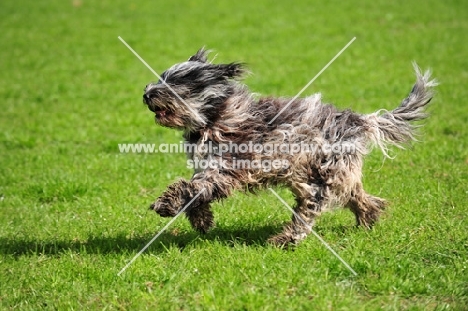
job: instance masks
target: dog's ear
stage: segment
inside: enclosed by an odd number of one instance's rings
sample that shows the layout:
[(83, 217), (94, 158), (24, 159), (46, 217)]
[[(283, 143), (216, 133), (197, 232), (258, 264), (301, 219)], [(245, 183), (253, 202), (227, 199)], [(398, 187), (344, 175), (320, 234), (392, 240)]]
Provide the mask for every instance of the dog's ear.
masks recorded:
[(207, 57), (209, 53), (210, 52), (203, 47), (199, 49), (195, 55), (191, 56), (188, 60), (189, 61), (196, 61), (204, 63), (208, 62), (207, 61)]
[(240, 78), (245, 74), (247, 73), (247, 69), (246, 71), (245, 66), (243, 63), (234, 62), (234, 63), (220, 65), (221, 68), (223, 72), (223, 75), (229, 78), (236, 79)]

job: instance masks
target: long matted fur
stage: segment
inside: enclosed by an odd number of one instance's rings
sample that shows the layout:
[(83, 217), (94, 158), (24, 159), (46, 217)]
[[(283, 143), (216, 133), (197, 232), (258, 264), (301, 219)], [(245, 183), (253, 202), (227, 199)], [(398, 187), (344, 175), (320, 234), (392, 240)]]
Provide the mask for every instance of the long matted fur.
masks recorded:
[[(294, 153), (277, 150), (266, 152), (230, 150), (201, 152), (191, 151), (188, 158), (195, 161), (206, 159), (215, 160), (222, 165), (196, 169), (191, 181), (181, 180), (171, 185), (150, 207), (160, 215), (166, 217), (174, 216), (195, 196), (203, 189), (206, 189), (189, 207), (186, 214), (193, 227), (201, 232), (207, 232), (214, 224), (210, 203), (227, 197), (236, 190), (251, 191), (276, 185), (288, 186), (296, 197), (295, 213), (310, 225), (306, 226), (295, 214), (281, 233), (271, 238), (270, 242), (283, 246), (291, 243), (295, 244), (306, 237), (316, 217), (321, 213), (335, 206), (348, 207), (356, 216), (357, 224), (369, 227), (376, 221), (386, 204), (385, 200), (368, 194), (363, 190), (362, 175), (363, 157), (370, 152), (373, 146), (378, 146), (387, 156), (387, 145), (401, 146), (413, 140), (415, 127), (410, 122), (425, 118), (424, 108), (432, 98), (431, 88), (437, 84), (430, 77), (430, 71), (423, 74), (415, 64), (417, 80), (411, 92), (396, 109), (364, 115), (347, 110), (342, 111), (331, 105), (322, 103), (320, 94), (294, 100), (282, 113), (277, 115), (291, 99), (254, 96), (245, 85), (239, 82), (245, 72), (244, 66), (240, 63), (214, 64), (207, 61), (207, 50), (201, 49), (187, 61), (174, 65), (162, 74), (162, 80), (146, 86), (143, 97), (144, 102), (155, 115), (156, 122), (164, 126), (182, 130), (187, 143), (203, 146), (209, 143), (214, 146), (247, 144), (280, 145), (306, 144), (317, 147), (311, 151)], [(271, 163), (276, 160), (277, 165), (266, 168), (259, 166), (238, 166), (239, 161), (246, 163)], [(325, 146), (352, 146), (351, 150), (332, 152)]]

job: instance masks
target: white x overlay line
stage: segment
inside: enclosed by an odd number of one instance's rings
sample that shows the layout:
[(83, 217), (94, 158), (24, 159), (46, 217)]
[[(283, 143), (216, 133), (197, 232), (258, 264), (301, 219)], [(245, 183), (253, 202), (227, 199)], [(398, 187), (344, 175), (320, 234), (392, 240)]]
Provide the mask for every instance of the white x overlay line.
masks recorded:
[(147, 244), (140, 250), (124, 268), (116, 275), (120, 276), (141, 254), (165, 231), (186, 209), (207, 189), (204, 188), (194, 197), (178, 212), (176, 216), (169, 221)]
[(316, 79), (334, 62), (349, 46), (353, 43), (356, 38), (357, 37), (353, 37), (346, 45), (346, 46), (339, 51), (317, 74), (300, 90), (298, 94), (294, 97), (276, 114), (274, 118), (269, 121), (269, 125), (273, 123), (275, 119), (287, 109), (291, 103), (299, 97)]
[[(144, 252), (175, 220), (206, 190), (204, 188), (194, 197), (178, 212), (176, 216), (170, 220), (140, 251), (123, 267), (117, 275), (119, 276)], [(355, 36), (351, 41), (330, 60), (316, 75), (311, 79), (307, 85), (303, 87), (299, 93), (285, 105), (268, 124), (270, 124), (282, 113), (286, 110), (291, 103), (295, 100), (319, 77), (354, 41), (356, 38)], [(317, 237), (322, 244), (336, 257), (356, 276), (357, 274), (319, 235), (275, 192), (272, 188), (268, 188), (292, 213), (311, 231), (313, 235)], [(141, 62), (174, 94), (180, 101), (186, 105), (189, 110), (196, 115), (197, 115), (194, 110), (163, 80), (147, 63), (144, 59), (129, 46), (124, 39), (118, 36), (118, 38)]]
[(315, 232), (307, 222), (303, 220), (303, 218), (294, 211), (272, 188), (268, 188), (298, 219), (307, 227), (316, 238), (318, 238), (321, 243), (336, 257), (340, 260), (353, 275), (357, 276), (357, 273), (351, 268), (349, 264), (340, 257), (329, 245), (322, 237)]
[[(139, 56), (139, 54), (134, 51), (133, 48), (128, 45), (124, 39), (119, 36), (118, 35), (118, 39), (136, 56), (153, 74), (178, 98), (182, 103), (186, 105), (188, 109), (192, 112), (194, 116), (198, 116), (199, 114), (194, 111), (192, 107), (186, 103), (186, 101), (181, 98), (161, 77), (158, 73), (155, 72), (143, 58)], [(204, 124), (203, 120), (201, 120)]]

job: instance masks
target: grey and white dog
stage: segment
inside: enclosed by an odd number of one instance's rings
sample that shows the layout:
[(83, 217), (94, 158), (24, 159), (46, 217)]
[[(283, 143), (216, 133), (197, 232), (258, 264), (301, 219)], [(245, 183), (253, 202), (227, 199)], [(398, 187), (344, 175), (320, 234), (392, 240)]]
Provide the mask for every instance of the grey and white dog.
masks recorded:
[[(208, 51), (201, 49), (185, 62), (174, 65), (163, 73), (160, 81), (146, 85), (143, 97), (144, 102), (155, 115), (156, 122), (161, 125), (182, 130), (185, 142), (199, 146), (210, 144), (217, 148), (203, 152), (191, 151), (188, 157), (193, 161), (214, 160), (221, 165), (210, 165), (203, 168), (198, 167), (190, 181), (180, 180), (172, 185), (149, 207), (165, 218), (177, 215), (185, 205), (201, 192), (185, 212), (192, 226), (200, 232), (207, 232), (214, 224), (210, 203), (227, 197), (236, 190), (253, 192), (271, 186), (282, 185), (290, 188), (295, 197), (295, 213), (282, 232), (268, 240), (273, 244), (281, 246), (295, 244), (306, 237), (317, 216), (327, 210), (337, 206), (347, 207), (354, 213), (358, 225), (372, 227), (386, 205), (386, 201), (365, 192), (362, 183), (363, 157), (371, 151), (372, 147), (377, 146), (387, 155), (387, 146), (392, 145), (401, 146), (414, 140), (416, 125), (410, 123), (425, 118), (424, 108), (432, 98), (431, 88), (437, 83), (430, 79), (430, 72), (423, 73), (414, 65), (417, 80), (410, 93), (397, 108), (391, 111), (382, 110), (375, 113), (365, 115), (346, 110), (340, 110), (331, 105), (322, 103), (319, 94), (304, 98), (291, 99), (255, 96), (239, 81), (247, 71), (242, 63), (216, 64), (207, 61)], [(315, 147), (294, 152), (279, 148), (271, 148), (266, 152), (260, 148), (221, 148), (221, 146), (289, 146), (298, 145)], [(353, 148), (330, 148), (330, 146), (349, 146)], [(265, 169), (265, 162), (270, 165)], [(281, 110), (289, 103), (287, 109)]]

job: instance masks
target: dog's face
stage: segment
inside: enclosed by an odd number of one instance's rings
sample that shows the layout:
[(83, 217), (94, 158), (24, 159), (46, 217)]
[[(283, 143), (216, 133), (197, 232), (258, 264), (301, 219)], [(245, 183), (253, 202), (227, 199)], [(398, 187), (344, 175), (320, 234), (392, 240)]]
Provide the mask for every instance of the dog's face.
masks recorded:
[(194, 55), (190, 57), (188, 61), (174, 65), (163, 73), (160, 80), (156, 83), (151, 83), (146, 86), (144, 91), (143, 100), (150, 110), (155, 113), (156, 122), (164, 126), (192, 131), (199, 130), (206, 126), (216, 118), (220, 108), (227, 98), (232, 95), (236, 79), (240, 78), (244, 72), (243, 66), (239, 63), (221, 64), (213, 64), (207, 61), (207, 51), (202, 48)]

